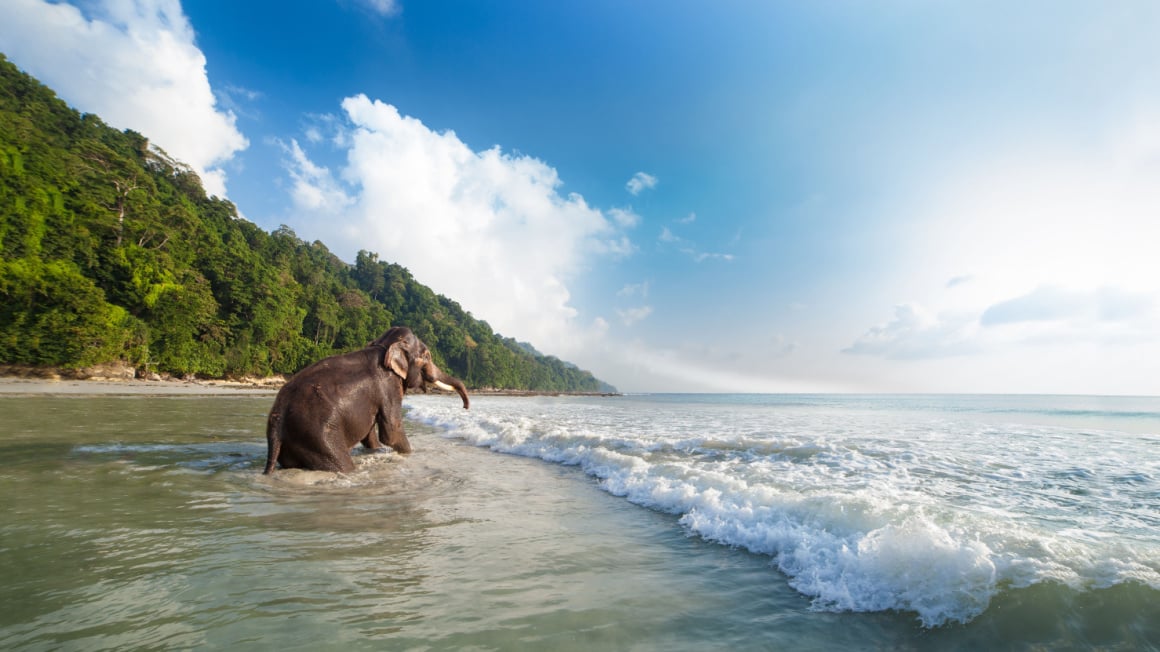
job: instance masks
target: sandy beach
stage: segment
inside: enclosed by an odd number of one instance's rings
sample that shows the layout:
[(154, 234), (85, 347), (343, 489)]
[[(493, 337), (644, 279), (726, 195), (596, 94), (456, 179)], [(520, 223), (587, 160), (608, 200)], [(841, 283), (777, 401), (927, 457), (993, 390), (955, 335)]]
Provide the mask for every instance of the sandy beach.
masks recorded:
[(0, 395), (57, 395), (64, 394), (87, 395), (208, 395), (235, 394), (254, 395), (273, 394), (277, 392), (278, 385), (265, 385), (247, 382), (220, 380), (161, 380), (61, 379), (57, 380), (37, 378), (0, 377)]
[[(211, 379), (184, 380), (176, 379), (157, 380), (94, 378), (86, 379), (64, 378), (59, 379), (12, 376), (0, 376), (0, 395), (57, 395), (64, 394), (87, 395), (218, 395), (241, 394), (252, 395), (275, 394), (285, 381), (280, 377), (242, 381)], [(471, 396), (586, 396), (615, 397), (621, 394), (606, 392), (570, 392), (522, 390), (469, 389)], [(436, 388), (428, 388), (433, 395), (446, 393)]]

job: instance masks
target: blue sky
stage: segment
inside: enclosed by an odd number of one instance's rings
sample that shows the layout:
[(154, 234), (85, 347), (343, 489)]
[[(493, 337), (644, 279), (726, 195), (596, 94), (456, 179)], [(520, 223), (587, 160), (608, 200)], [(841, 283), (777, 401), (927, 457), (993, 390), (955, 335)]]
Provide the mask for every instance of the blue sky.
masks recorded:
[(321, 240), (347, 261), (363, 248), (396, 262), (506, 335), (526, 340), (629, 391), (772, 391), (1160, 393), (1160, 68), (1160, 6), (1152, 2), (612, 2), (473, 2), (358, 0), (211, 2), (146, 0), (64, 3), (10, 0), (0, 10), (0, 50), (79, 110), (97, 113), (113, 126), (136, 129), (201, 172), (209, 190), (235, 201), (244, 217), (269, 230), (286, 223), (306, 240)]

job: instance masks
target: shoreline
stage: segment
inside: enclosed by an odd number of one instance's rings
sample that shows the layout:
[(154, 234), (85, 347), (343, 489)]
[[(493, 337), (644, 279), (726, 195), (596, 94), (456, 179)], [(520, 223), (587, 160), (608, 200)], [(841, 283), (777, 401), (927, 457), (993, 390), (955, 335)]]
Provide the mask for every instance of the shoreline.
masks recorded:
[[(11, 375), (0, 375), (0, 395), (181, 395), (236, 395), (273, 396), (285, 382), (282, 378), (231, 380), (209, 379), (151, 379), (35, 377)], [(622, 397), (619, 393), (543, 391), (532, 390), (468, 389), (470, 396), (548, 397), (564, 396)], [(429, 392), (435, 394), (446, 393), (433, 389)]]
[(188, 395), (237, 395), (272, 396), (277, 392), (278, 386), (256, 384), (247, 382), (218, 380), (163, 380), (65, 379), (25, 378), (6, 376), (0, 376), (0, 395), (153, 395), (157, 396)]

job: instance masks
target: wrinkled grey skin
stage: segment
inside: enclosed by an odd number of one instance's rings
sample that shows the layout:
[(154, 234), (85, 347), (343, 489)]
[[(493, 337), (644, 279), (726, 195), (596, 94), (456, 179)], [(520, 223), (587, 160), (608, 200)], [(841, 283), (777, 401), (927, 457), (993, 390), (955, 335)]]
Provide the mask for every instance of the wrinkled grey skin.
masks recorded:
[(461, 381), (442, 372), (432, 361), (429, 349), (407, 327), (393, 327), (364, 349), (323, 359), (295, 374), (279, 391), (268, 417), (267, 430), (268, 456), (264, 474), (270, 474), (278, 463), (281, 467), (349, 473), (356, 468), (349, 451), (360, 442), (371, 450), (381, 449), (384, 443), (399, 453), (411, 453), (411, 446), (404, 433), (401, 406), (402, 397), (408, 389), (426, 391), (426, 383), (432, 383), (458, 393), (466, 410), (470, 404), (465, 387)]

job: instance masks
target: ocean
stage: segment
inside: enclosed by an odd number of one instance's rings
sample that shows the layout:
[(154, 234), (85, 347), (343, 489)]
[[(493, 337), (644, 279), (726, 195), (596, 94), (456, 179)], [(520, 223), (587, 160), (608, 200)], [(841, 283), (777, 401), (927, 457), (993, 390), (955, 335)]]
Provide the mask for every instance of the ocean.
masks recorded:
[(265, 416), (273, 396), (0, 396), (0, 514), (0, 649), (443, 649), (804, 650), (1160, 650), (1160, 398), (1049, 396), (630, 395), (613, 397), (475, 397), (468, 412), (451, 396), (419, 395), (405, 400), (413, 455), (358, 455), (359, 470), (348, 475), (290, 470), (263, 477)]

